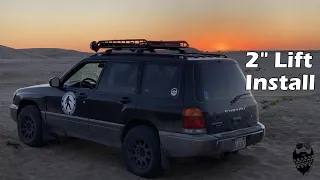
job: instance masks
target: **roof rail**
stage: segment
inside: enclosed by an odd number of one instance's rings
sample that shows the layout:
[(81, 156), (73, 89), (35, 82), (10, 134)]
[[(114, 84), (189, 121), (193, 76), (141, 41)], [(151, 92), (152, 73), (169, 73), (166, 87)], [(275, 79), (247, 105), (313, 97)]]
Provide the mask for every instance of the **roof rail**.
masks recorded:
[(228, 56), (224, 54), (212, 53), (186, 53), (185, 52), (186, 56), (191, 57), (218, 57), (216, 58), (220, 57), (224, 58), (228, 58)]
[(176, 50), (182, 53), (186, 52), (180, 48), (188, 48), (189, 44), (185, 41), (148, 41), (144, 39), (123, 39), (121, 40), (102, 40), (97, 42), (93, 40), (90, 44), (91, 51), (92, 50), (96, 52), (100, 49), (104, 48), (109, 49), (105, 52), (109, 52), (113, 50), (123, 50), (125, 49), (130, 50), (133, 52), (139, 52), (148, 51), (153, 52), (157, 49)]

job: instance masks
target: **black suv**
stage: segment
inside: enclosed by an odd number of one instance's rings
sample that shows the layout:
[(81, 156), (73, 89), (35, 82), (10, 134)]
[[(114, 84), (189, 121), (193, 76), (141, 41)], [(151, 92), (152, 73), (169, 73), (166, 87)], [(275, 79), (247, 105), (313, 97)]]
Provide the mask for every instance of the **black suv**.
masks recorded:
[[(245, 88), (245, 78), (237, 62), (221, 54), (197, 53), (188, 53), (183, 49), (189, 47), (188, 43), (184, 41), (147, 41), (143, 39), (130, 39), (128, 40), (109, 40), (97, 42), (93, 41), (90, 46), (96, 53), (82, 60), (61, 77), (52, 78), (48, 84), (29, 87), (18, 89), (14, 94), (13, 102), (11, 106), (11, 117), (16, 121), (19, 137), (22, 142), (32, 147), (38, 147), (57, 136), (69, 136), (88, 140), (122, 149), (127, 170), (139, 176), (152, 178), (162, 171), (168, 159), (179, 157), (217, 155), (229, 152), (236, 152), (261, 141), (265, 134), (265, 126), (260, 123), (257, 103), (250, 91)], [(103, 48), (108, 48), (104, 53), (97, 52)]]

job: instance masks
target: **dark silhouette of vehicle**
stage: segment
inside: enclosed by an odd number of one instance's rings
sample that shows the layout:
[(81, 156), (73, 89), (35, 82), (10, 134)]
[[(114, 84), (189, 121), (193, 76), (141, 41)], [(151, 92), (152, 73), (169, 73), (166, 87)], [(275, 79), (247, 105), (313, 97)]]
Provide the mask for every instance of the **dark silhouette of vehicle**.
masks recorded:
[[(265, 128), (259, 121), (258, 107), (254, 97), (245, 87), (245, 78), (237, 62), (221, 54), (197, 53), (188, 53), (184, 50), (190, 46), (184, 41), (147, 41), (143, 39), (130, 39), (128, 40), (109, 40), (90, 43), (92, 48), (96, 53), (82, 60), (59, 78), (55, 77), (47, 84), (18, 89), (14, 94), (13, 102), (11, 106), (11, 117), (16, 121), (20, 140), (27, 145), (34, 147), (40, 147), (47, 141), (61, 135), (65, 135), (84, 139), (122, 149), (125, 162), (128, 171), (140, 176), (150, 178), (155, 177), (170, 164), (172, 158), (199, 156), (209, 156), (236, 152), (249, 146), (258, 143), (264, 138)], [(61, 105), (62, 96), (71, 91), (76, 95), (74, 112), (71, 116), (63, 112)], [(97, 53), (101, 48), (111, 48), (103, 52)], [(158, 53), (163, 49), (170, 52)]]

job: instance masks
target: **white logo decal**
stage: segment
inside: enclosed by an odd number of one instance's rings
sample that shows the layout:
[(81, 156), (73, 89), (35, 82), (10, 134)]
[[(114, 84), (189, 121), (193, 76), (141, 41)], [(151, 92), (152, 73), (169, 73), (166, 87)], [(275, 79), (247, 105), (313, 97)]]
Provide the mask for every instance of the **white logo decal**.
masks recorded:
[(73, 114), (76, 108), (76, 97), (74, 93), (72, 92), (67, 92), (62, 98), (61, 103), (62, 111), (63, 109), (64, 113), (71, 115)]
[(240, 108), (228, 110), (225, 110), (225, 113), (235, 112), (239, 111), (243, 111), (247, 108), (243, 107), (245, 108)]
[(178, 92), (177, 88), (173, 88), (172, 90), (171, 88), (171, 94), (172, 96), (176, 96), (178, 93)]

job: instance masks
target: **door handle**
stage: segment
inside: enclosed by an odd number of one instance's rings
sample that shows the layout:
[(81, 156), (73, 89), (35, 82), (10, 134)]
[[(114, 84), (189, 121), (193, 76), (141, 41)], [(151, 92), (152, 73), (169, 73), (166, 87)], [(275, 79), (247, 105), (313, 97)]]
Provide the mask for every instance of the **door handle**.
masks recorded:
[(87, 95), (83, 93), (80, 93), (77, 97), (80, 99), (86, 99), (87, 97)]
[(130, 103), (131, 101), (129, 97), (122, 97), (120, 100), (121, 103), (124, 104)]

